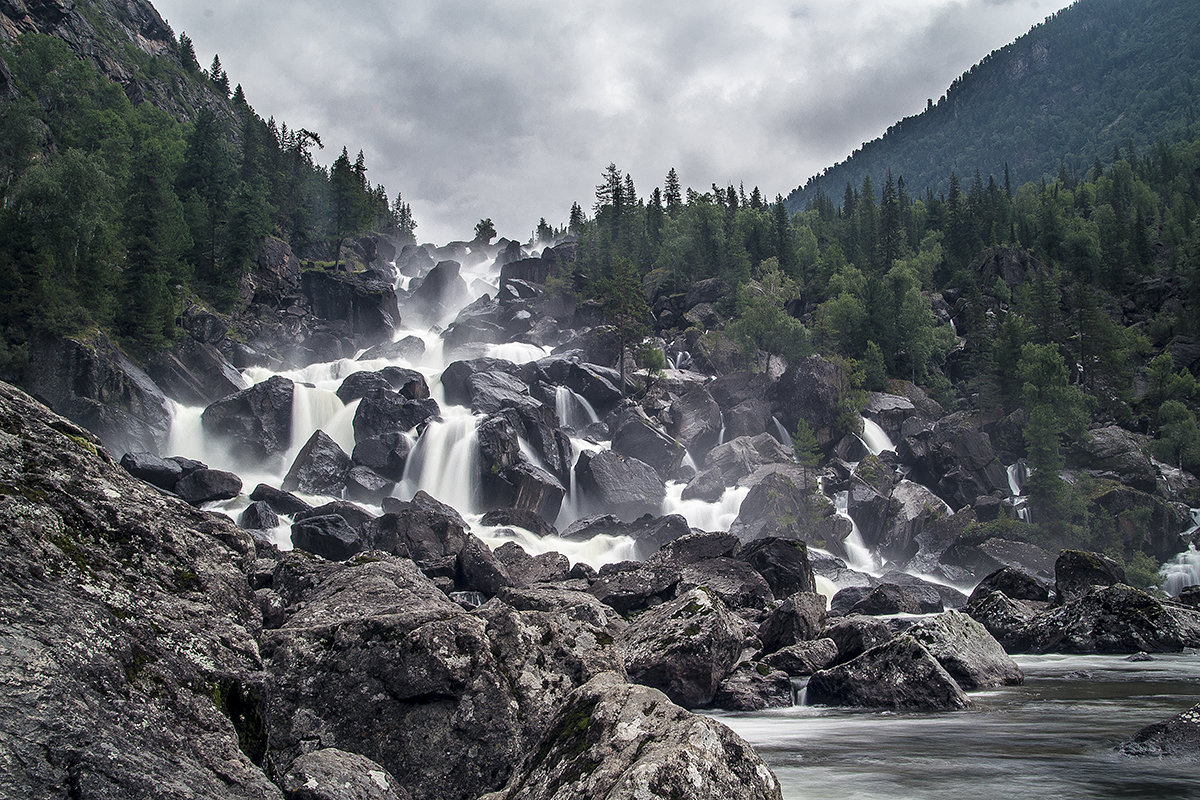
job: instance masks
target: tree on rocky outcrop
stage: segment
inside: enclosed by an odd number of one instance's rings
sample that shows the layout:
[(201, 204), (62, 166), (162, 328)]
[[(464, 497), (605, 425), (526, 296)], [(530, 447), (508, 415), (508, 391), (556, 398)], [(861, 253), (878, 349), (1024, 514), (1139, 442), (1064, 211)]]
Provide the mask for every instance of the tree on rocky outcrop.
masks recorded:
[(645, 299), (640, 276), (628, 260), (619, 257), (613, 259), (606, 275), (595, 282), (596, 293), (600, 297), (606, 318), (615, 326), (622, 355), (620, 359), (620, 371), (621, 391), (625, 393), (625, 349), (633, 343), (641, 340), (649, 331), (650, 311)]
[(341, 249), (347, 238), (362, 229), (367, 221), (366, 217), (369, 212), (362, 194), (362, 185), (359, 177), (349, 159), (348, 152), (345, 146), (340, 156), (334, 161), (329, 174), (329, 187), (333, 212), (332, 227), (332, 237), (334, 241), (335, 269), (339, 266)]
[(1198, 427), (1196, 415), (1181, 402), (1177, 400), (1168, 400), (1161, 405), (1158, 411), (1159, 438), (1153, 442), (1153, 450), (1160, 459), (1181, 469), (1185, 468), (1194, 471), (1200, 468), (1200, 427)]
[(474, 242), (481, 244), (488, 244), (497, 234), (495, 227), (490, 218), (486, 218), (481, 220), (475, 225), (474, 234)]
[(797, 463), (804, 467), (803, 490), (807, 494), (809, 487), (809, 471), (815, 469), (821, 461), (822, 456), (815, 433), (807, 421), (801, 418), (797, 421), (795, 429), (792, 435), (792, 444), (794, 456)]
[(763, 274), (759, 281), (746, 284), (738, 291), (737, 316), (728, 328), (728, 333), (753, 358), (759, 350), (765, 354), (764, 370), (769, 373), (772, 355), (781, 355), (791, 363), (795, 363), (811, 354), (812, 348), (808, 331), (799, 320), (789, 315), (785, 308), (786, 303), (797, 295), (796, 286), (778, 269), (778, 259), (772, 258), (762, 263)]
[(228, 75), (222, 67), (218, 54), (214, 54), (213, 60), (209, 70), (209, 78), (214, 88), (223, 93), (224, 97), (228, 98), (230, 90), (230, 85)]

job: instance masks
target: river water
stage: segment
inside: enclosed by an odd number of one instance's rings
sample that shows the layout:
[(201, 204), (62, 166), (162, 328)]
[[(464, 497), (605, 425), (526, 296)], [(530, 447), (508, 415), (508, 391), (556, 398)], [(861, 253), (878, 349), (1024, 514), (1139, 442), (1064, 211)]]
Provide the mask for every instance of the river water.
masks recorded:
[(1132, 758), (1117, 753), (1113, 748), (1145, 725), (1167, 719), (1200, 701), (1200, 654), (1155, 656), (1152, 662), (1131, 662), (1120, 656), (1023, 656), (1016, 659), (1027, 675), (1023, 686), (971, 693), (974, 709), (962, 712), (937, 714), (874, 712), (803, 706), (753, 713), (715, 713), (711, 714), (747, 739), (778, 775), (786, 800), (963, 800), (967, 798), (1013, 798), (1075, 800), (1098, 798), (1200, 799), (1200, 763), (1174, 760)]

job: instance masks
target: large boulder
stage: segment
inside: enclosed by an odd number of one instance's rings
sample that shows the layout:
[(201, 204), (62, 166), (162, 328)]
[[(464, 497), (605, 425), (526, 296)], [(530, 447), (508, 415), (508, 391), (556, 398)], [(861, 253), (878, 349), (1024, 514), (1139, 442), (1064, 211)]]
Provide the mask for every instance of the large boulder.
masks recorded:
[(183, 475), (183, 470), (178, 462), (160, 457), (153, 453), (143, 452), (126, 453), (121, 457), (120, 464), (132, 475), (150, 484), (167, 491), (173, 491), (176, 484)]
[[(799, 466), (782, 466), (768, 469), (753, 486), (743, 501), (737, 518), (729, 530), (744, 543), (769, 537), (806, 541), (818, 539), (818, 523), (832, 508), (828, 501), (816, 495), (816, 477)], [(810, 491), (803, 490), (806, 483)]]
[(342, 561), (369, 548), (369, 542), (362, 529), (352, 525), (342, 516), (335, 514), (325, 514), (310, 517), (294, 522), (291, 527), (291, 540), (294, 547), (332, 561)]
[(397, 392), (386, 389), (376, 388), (367, 391), (359, 402), (352, 423), (356, 442), (393, 433), (403, 433), (424, 425), (430, 420), (439, 416), (440, 409), (436, 401), (429, 398), (409, 399)]
[(320, 748), (349, 748), (380, 765), (408, 789), (414, 800), (472, 800), (504, 785), (513, 769), (549, 727), (555, 711), (573, 690), (603, 670), (621, 669), (610, 636), (603, 630), (557, 613), (519, 612), (499, 602), (486, 605), (474, 614), (465, 613), (408, 561), (373, 550), (332, 569), (294, 561), (292, 569), (309, 572), (304, 580), (291, 579), (288, 598), (295, 610), (280, 628), (265, 632), (263, 649), (268, 678), (264, 712), (271, 762), (286, 764), (302, 753)]
[(742, 648), (743, 638), (739, 623), (716, 595), (698, 587), (641, 615), (618, 637), (617, 644), (631, 680), (659, 689), (674, 701), (687, 708), (704, 706), (711, 702), (720, 683), (736, 664)]
[(1036, 617), (1029, 625), (1030, 649), (1035, 652), (1053, 652), (1087, 654), (1122, 654), (1142, 652), (1179, 652), (1188, 647), (1200, 647), (1200, 611), (1163, 602), (1144, 591), (1122, 584), (1094, 588), (1087, 594)]
[(1024, 679), (1023, 672), (997, 641), (981, 624), (965, 614), (952, 610), (931, 618), (921, 620), (905, 632), (920, 642), (938, 661), (964, 690), (1021, 684)]
[(413, 291), (406, 305), (406, 312), (422, 318), (427, 322), (433, 324), (441, 323), (446, 317), (461, 306), (470, 294), (467, 284), (460, 275), (461, 266), (457, 261), (445, 260), (436, 264)]
[(1032, 638), (1031, 627), (1041, 609), (1028, 601), (1012, 599), (1000, 591), (993, 591), (988, 594), (972, 598), (965, 611), (983, 626), (1001, 645), (1008, 653), (1019, 653), (1026, 652), (1030, 649)]
[(646, 513), (654, 513), (659, 510), (665, 495), (665, 486), (661, 477), (652, 467), (637, 459), (608, 450), (581, 454), (575, 468), (579, 489), (599, 506), (624, 519), (632, 520)]
[(981, 600), (995, 590), (1012, 599), (1044, 602), (1049, 599), (1049, 587), (1025, 571), (1012, 567), (1003, 567), (984, 577), (970, 594), (970, 602)]
[(599, 600), (622, 614), (633, 612), (657, 605), (673, 597), (680, 578), (678, 567), (642, 562), (625, 561), (603, 565), (588, 591)]
[(292, 381), (281, 376), (273, 376), (267, 380), (216, 402), (206, 408), (201, 417), (205, 433), (226, 443), (236, 455), (257, 460), (266, 460), (282, 455), (291, 446), (294, 385)]
[(841, 412), (839, 401), (843, 380), (838, 366), (822, 357), (814, 355), (790, 367), (769, 390), (767, 398), (772, 404), (775, 415), (786, 430), (794, 430), (799, 420), (805, 420), (813, 429), (820, 447), (825, 448), (833, 445), (840, 436), (837, 427)]
[(734, 671), (721, 682), (712, 702), (714, 708), (732, 711), (759, 711), (770, 708), (781, 708), (793, 705), (793, 688), (789, 675), (784, 671), (771, 668), (763, 662), (744, 661), (736, 667)]
[(625, 683), (615, 674), (600, 674), (570, 696), (502, 789), (479, 800), (527, 800), (531, 798), (567, 797), (630, 800), (653, 797), (692, 798), (738, 798), (742, 800), (782, 800), (778, 781), (749, 745), (716, 720), (690, 714), (653, 688)]
[(237, 497), (242, 488), (242, 482), (238, 476), (229, 472), (205, 468), (201, 468), (188, 473), (175, 484), (174, 491), (183, 499), (196, 507), (205, 503), (231, 499)]
[(404, 433), (394, 432), (365, 438), (356, 443), (350, 458), (355, 465), (365, 467), (377, 474), (392, 481), (399, 481), (403, 476), (412, 448), (411, 440)]
[(893, 634), (886, 622), (870, 617), (855, 615), (833, 618), (819, 633), (819, 637), (831, 639), (837, 647), (836, 663), (843, 663), (857, 657), (868, 650), (887, 642), (893, 638)]
[(756, 570), (744, 561), (725, 557), (718, 557), (698, 561), (681, 567), (678, 591), (684, 591), (692, 588), (703, 587), (720, 597), (727, 607), (736, 611), (762, 609), (775, 600), (770, 586)]
[(807, 545), (801, 541), (769, 537), (750, 542), (742, 547), (737, 557), (752, 566), (768, 583), (775, 597), (787, 597), (798, 592), (816, 592), (815, 576), (808, 555)]
[(807, 676), (834, 663), (837, 656), (837, 644), (830, 638), (822, 638), (809, 641), (802, 641), (782, 648), (763, 657), (762, 662), (772, 669), (780, 670), (791, 676)]
[(1077, 454), (1072, 454), (1071, 465), (1086, 469), (1108, 471), (1115, 473), (1123, 485), (1151, 494), (1157, 490), (1158, 471), (1148, 454), (1148, 442), (1145, 438), (1114, 425), (1089, 430), (1087, 436), (1081, 437)]
[(970, 700), (952, 677), (923, 645), (913, 637), (902, 635), (890, 641), (869, 650), (851, 661), (814, 673), (807, 686), (807, 702), (811, 704), (906, 710), (937, 711), (966, 709), (971, 705)]
[(813, 592), (797, 592), (784, 600), (770, 612), (760, 625), (758, 631), (764, 653), (770, 653), (787, 646), (818, 638), (826, 622), (826, 600), (823, 595)]
[(301, 277), (301, 287), (314, 316), (322, 319), (346, 322), (361, 346), (370, 346), (390, 339), (393, 331), (400, 324), (400, 315), (394, 287), (383, 281), (375, 280), (358, 275), (349, 275), (318, 270), (306, 270)]
[(147, 371), (157, 384), (174, 399), (188, 405), (205, 405), (246, 388), (246, 381), (214, 344), (187, 338), (172, 350), (156, 354), (147, 365)]
[(97, 437), (6, 384), (0, 384), (0, 535), (5, 555), (0, 561), (0, 662), (4, 665), (0, 679), (0, 794), (12, 798), (119, 797), (197, 798), (283, 798), (262, 769), (263, 726), (240, 711), (254, 709), (261, 667), (256, 636), (262, 617), (246, 576), (255, 558), (251, 536), (220, 515), (200, 511), (130, 476), (103, 450)]
[(622, 410), (613, 426), (612, 451), (639, 460), (653, 467), (664, 480), (670, 478), (678, 469), (686, 452), (685, 448), (665, 431), (656, 421), (652, 421), (640, 406), (631, 406)]
[(139, 451), (160, 452), (167, 441), (170, 425), (170, 415), (166, 398), (155, 382), (101, 333), (88, 340), (37, 338), (31, 341), (24, 384), (31, 393), (56, 411), (96, 434), (111, 451), (118, 453)]
[(1112, 559), (1101, 554), (1075, 550), (1063, 550), (1055, 563), (1055, 588), (1057, 603), (1062, 604), (1077, 599), (1087, 594), (1093, 586), (1109, 586), (1125, 582), (1124, 568)]
[(297, 455), (283, 481), (281, 489), (286, 492), (298, 491), (305, 494), (340, 497), (345, 486), (347, 474), (353, 465), (351, 459), (336, 442), (321, 430), (316, 430)]

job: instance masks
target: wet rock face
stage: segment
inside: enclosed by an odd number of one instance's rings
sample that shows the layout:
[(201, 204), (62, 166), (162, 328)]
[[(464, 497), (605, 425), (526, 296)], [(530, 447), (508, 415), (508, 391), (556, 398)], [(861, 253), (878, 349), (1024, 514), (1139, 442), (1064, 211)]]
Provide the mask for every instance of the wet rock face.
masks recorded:
[(571, 695), (503, 789), (479, 800), (517, 800), (523, 798), (579, 797), (627, 800), (651, 797), (742, 798), (746, 800), (782, 800), (778, 781), (746, 742), (717, 721), (693, 715), (676, 706), (661, 692), (651, 688), (623, 683), (616, 675), (602, 673)]
[(11, 797), (67, 797), (67, 785), (76, 796), (193, 798), (199, 796), (247, 798), (282, 797), (261, 770), (261, 729), (244, 724), (244, 751), (232, 708), (259, 695), (253, 676), (261, 669), (254, 633), (261, 620), (245, 576), (255, 552), (250, 536), (227, 520), (201, 512), (137, 480), (116, 465), (90, 433), (52, 413), (9, 385), (0, 384), (0, 535), (6, 555), (0, 564), (0, 661), (5, 664), (0, 695), (0, 750), (6, 754), (0, 776), (0, 794)]
[(1057, 602), (1062, 604), (1086, 595), (1092, 586), (1111, 586), (1125, 581), (1124, 569), (1113, 560), (1100, 554), (1074, 550), (1063, 550), (1055, 563), (1055, 586)]
[(1169, 757), (1200, 761), (1200, 704), (1182, 712), (1170, 720), (1152, 724), (1140, 730), (1132, 737), (1120, 746), (1120, 750), (1124, 755), (1157, 758)]
[(920, 621), (905, 633), (919, 641), (965, 690), (1020, 684), (1024, 678), (1022, 671), (984, 627), (967, 615), (956, 611), (947, 611), (933, 618)]
[(346, 483), (346, 476), (352, 466), (352, 461), (336, 442), (322, 431), (318, 430), (308, 440), (295, 459), (281, 486), (283, 491), (339, 497)]
[(661, 478), (653, 468), (639, 460), (607, 450), (595, 454), (585, 453), (581, 455), (575, 469), (580, 488), (587, 495), (594, 496), (601, 505), (624, 519), (633, 519), (645, 513), (652, 513), (658, 510), (665, 495), (665, 487)]
[(280, 376), (273, 376), (267, 380), (208, 406), (202, 414), (202, 423), (206, 433), (228, 444), (235, 453), (256, 460), (265, 460), (283, 454), (291, 446), (291, 428), (294, 388), (293, 382)]
[(170, 419), (166, 398), (150, 378), (101, 334), (91, 341), (37, 339), (31, 342), (29, 364), (25, 378), (25, 387), (53, 409), (96, 434), (112, 452), (119, 453), (141, 451), (159, 452), (167, 441)]
[(807, 699), (811, 704), (885, 708), (900, 710), (960, 710), (970, 707), (970, 701), (956, 682), (921, 643), (911, 637), (904, 635), (871, 649), (849, 662), (815, 673), (809, 680)]

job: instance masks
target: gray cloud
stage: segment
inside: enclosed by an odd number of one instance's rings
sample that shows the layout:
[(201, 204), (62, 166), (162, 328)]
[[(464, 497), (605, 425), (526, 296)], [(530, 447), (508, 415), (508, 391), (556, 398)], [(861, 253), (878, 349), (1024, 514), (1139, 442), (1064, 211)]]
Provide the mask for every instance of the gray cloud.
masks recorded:
[(502, 235), (524, 239), (543, 215), (554, 224), (564, 223), (572, 200), (589, 209), (601, 170), (611, 161), (632, 174), (640, 192), (648, 193), (674, 165), (685, 183), (702, 189), (713, 182), (758, 185), (769, 197), (786, 192), (939, 95), (965, 69), (1065, 4), (1065, 0), (863, 0), (854, 4), (813, 0), (766, 0), (737, 7), (722, 0), (647, 4), (639, 0), (565, 3), (542, 0), (503, 4), (461, 0), (362, 0), (353, 3), (310, 0), (156, 0), (155, 4), (176, 30), (190, 34), (203, 64), (217, 51), (233, 81), (241, 83), (258, 113), (321, 132), (329, 161), (345, 146), (364, 150), (371, 180), (403, 193), (420, 223), (419, 236), (436, 241), (467, 237), (480, 217), (492, 217)]

